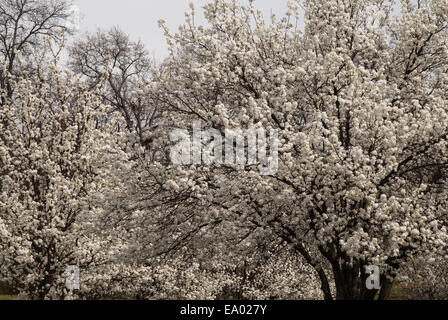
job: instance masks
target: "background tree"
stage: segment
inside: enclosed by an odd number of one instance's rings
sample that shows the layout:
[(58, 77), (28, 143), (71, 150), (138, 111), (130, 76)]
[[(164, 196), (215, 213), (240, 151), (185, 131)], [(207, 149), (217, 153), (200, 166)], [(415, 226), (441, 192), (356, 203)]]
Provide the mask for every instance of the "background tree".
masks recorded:
[(69, 1), (61, 0), (5, 0), (0, 3), (0, 60), (3, 61), (0, 66), (0, 89), (6, 93), (2, 95), (1, 105), (5, 103), (5, 99), (12, 96), (14, 89), (9, 80), (11, 75), (16, 76), (20, 73), (17, 63), (19, 52), (22, 57), (28, 56), (31, 50), (39, 50), (47, 39), (58, 41), (62, 39), (65, 33), (69, 33), (73, 31), (73, 27), (70, 23), (71, 11), (71, 5)]
[[(144, 84), (151, 80), (151, 71), (155, 67), (144, 45), (139, 41), (133, 41), (121, 30), (117, 26), (106, 31), (100, 30), (93, 34), (88, 33), (82, 38), (74, 42), (69, 48), (70, 61), (69, 65), (74, 72), (85, 77), (90, 85), (95, 86), (104, 82), (103, 101), (122, 113), (125, 120), (127, 131), (136, 134), (138, 143), (149, 150), (152, 145), (154, 132), (160, 116), (160, 112), (150, 96), (144, 94)], [(104, 77), (106, 81), (102, 82)]]
[(410, 259), (403, 267), (403, 271), (400, 275), (398, 287), (398, 290), (404, 293), (408, 299), (415, 300), (446, 300), (448, 296), (447, 256), (433, 254)]

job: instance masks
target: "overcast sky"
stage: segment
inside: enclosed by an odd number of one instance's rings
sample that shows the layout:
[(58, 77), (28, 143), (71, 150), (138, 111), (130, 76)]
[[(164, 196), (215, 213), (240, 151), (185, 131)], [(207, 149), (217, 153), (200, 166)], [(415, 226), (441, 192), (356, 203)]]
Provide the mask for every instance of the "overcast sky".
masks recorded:
[[(184, 22), (184, 12), (188, 10), (190, 0), (73, 0), (74, 5), (78, 8), (81, 15), (79, 32), (94, 31), (98, 28), (106, 29), (117, 24), (121, 28), (134, 39), (139, 39), (147, 45), (148, 50), (158, 61), (167, 55), (167, 46), (162, 31), (158, 26), (157, 20), (161, 19), (165, 20), (170, 31), (175, 31), (179, 25)], [(269, 16), (271, 11), (281, 16), (286, 10), (286, 6), (287, 0), (255, 0), (255, 6), (263, 11), (265, 16)], [(196, 23), (203, 23), (202, 11), (201, 7), (211, 0), (193, 0), (198, 17)], [(242, 3), (248, 2), (243, 0)]]

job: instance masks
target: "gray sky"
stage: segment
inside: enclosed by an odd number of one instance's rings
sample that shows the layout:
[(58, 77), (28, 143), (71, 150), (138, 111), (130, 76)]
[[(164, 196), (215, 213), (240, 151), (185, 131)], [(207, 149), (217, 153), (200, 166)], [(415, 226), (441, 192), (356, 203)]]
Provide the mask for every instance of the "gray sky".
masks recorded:
[[(74, 6), (75, 4), (81, 14), (80, 26), (79, 30), (81, 33), (87, 31), (93, 32), (98, 28), (106, 29), (112, 26), (117, 25), (134, 39), (140, 39), (146, 46), (149, 52), (159, 61), (167, 55), (167, 46), (162, 31), (158, 26), (157, 20), (164, 19), (171, 32), (176, 31), (178, 26), (184, 22), (184, 12), (188, 10), (190, 0), (73, 0)], [(266, 17), (270, 15), (271, 11), (281, 16), (286, 10), (286, 6), (287, 0), (255, 0), (255, 6), (262, 10)], [(194, 0), (197, 16), (196, 23), (201, 25), (204, 21), (201, 7), (211, 0)], [(248, 1), (242, 1), (243, 4)]]

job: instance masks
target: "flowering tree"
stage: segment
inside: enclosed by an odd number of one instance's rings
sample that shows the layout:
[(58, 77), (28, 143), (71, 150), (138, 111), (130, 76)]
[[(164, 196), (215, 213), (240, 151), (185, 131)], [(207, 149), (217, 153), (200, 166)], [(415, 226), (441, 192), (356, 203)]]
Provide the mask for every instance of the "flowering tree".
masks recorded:
[[(208, 27), (194, 25), (194, 6), (176, 35), (166, 30), (171, 56), (158, 70), (150, 70), (144, 49), (116, 30), (91, 36), (72, 49), (72, 67), (89, 81), (84, 82), (41, 58), (26, 78), (2, 71), (14, 94), (3, 86), (0, 119), (0, 276), (30, 298), (75, 297), (64, 288), (66, 266), (77, 265), (82, 271), (80, 297), (126, 296), (140, 298), (291, 298), (360, 299), (387, 298), (394, 278), (412, 273), (412, 264), (432, 256), (434, 267), (420, 277), (432, 282), (439, 271), (443, 273), (447, 242), (448, 84), (448, 2), (444, 0), (420, 1), (415, 4), (403, 0), (397, 15), (390, 0), (319, 0), (291, 1), (285, 17), (267, 22), (251, 3), (244, 7), (235, 1), (215, 0), (204, 6)], [(207, 134), (195, 132), (194, 125), (200, 122), (202, 127), (215, 129), (212, 133), (225, 135), (226, 130), (263, 130), (279, 138), (274, 171), (262, 171), (263, 163), (210, 162), (210, 151)], [(191, 153), (184, 164), (168, 163), (175, 128), (187, 136), (193, 131), (192, 145), (183, 144)], [(381, 273), (381, 289), (367, 289), (365, 266), (378, 265)], [(120, 112), (120, 122), (103, 103), (108, 100)], [(137, 133), (137, 144), (129, 144), (123, 126), (132, 134)], [(304, 7), (304, 30), (297, 27)], [(446, 290), (443, 284), (436, 294)]]
[(445, 256), (434, 254), (414, 258), (409, 260), (405, 265), (399, 279), (400, 281), (399, 287), (406, 293), (406, 297), (410, 299), (421, 300), (446, 300), (448, 296), (447, 294), (448, 290), (447, 263), (447, 256)]
[[(285, 18), (267, 23), (252, 5), (242, 6), (233, 1), (216, 0), (205, 6), (205, 15), (210, 27), (195, 26), (193, 9), (187, 16), (187, 21), (174, 36), (167, 32), (172, 54), (165, 73), (157, 74), (157, 97), (171, 113), (166, 115), (167, 127), (190, 128), (193, 120), (199, 119), (207, 126), (223, 132), (227, 128), (260, 128), (277, 131), (280, 143), (278, 154), (279, 170), (269, 176), (261, 175), (257, 167), (189, 165), (168, 167), (153, 166), (151, 176), (159, 191), (154, 197), (160, 199), (162, 192), (172, 192), (172, 198), (164, 198), (170, 209), (158, 214), (171, 233), (174, 244), (222, 227), (225, 232), (215, 233), (216, 237), (245, 239), (248, 248), (255, 243), (251, 234), (275, 236), (288, 244), (313, 268), (326, 299), (373, 299), (377, 293), (380, 299), (388, 297), (392, 281), (408, 258), (429, 253), (441, 254), (447, 248), (446, 207), (448, 110), (446, 105), (448, 53), (447, 40), (448, 4), (445, 0), (419, 1), (416, 6), (409, 1), (401, 1), (401, 13), (397, 15), (390, 1), (373, 0), (303, 1), (305, 26), (302, 32), (295, 22), (300, 16), (299, 3), (292, 0)], [(381, 290), (367, 290), (364, 267), (372, 264), (379, 266), (381, 273)], [(334, 295), (330, 290), (332, 280), (337, 288)]]
[[(20, 51), (22, 56), (27, 56), (31, 54), (30, 47), (34, 50), (39, 50), (45, 42), (45, 38), (50, 38), (54, 40), (63, 40), (65, 32), (71, 33), (75, 29), (70, 20), (73, 18), (70, 2), (63, 0), (24, 0), (20, 1), (12, 0), (4, 0), (0, 5), (0, 55), (2, 62), (0, 65), (0, 89), (5, 92), (8, 97), (12, 96), (14, 89), (9, 81), (9, 75), (19, 75), (23, 70), (23, 63), (18, 69), (18, 56)], [(0, 102), (0, 106), (5, 103), (5, 98), (3, 94)], [(29, 72), (30, 64), (27, 68)]]
[(0, 276), (28, 298), (60, 298), (68, 294), (65, 284), (67, 275), (63, 273), (69, 265), (77, 265), (87, 276), (89, 269), (109, 260), (114, 251), (113, 234), (108, 234), (99, 227), (103, 211), (101, 205), (107, 195), (120, 189), (119, 178), (129, 163), (120, 140), (120, 135), (116, 133), (114, 121), (105, 126), (101, 120), (105, 116), (107, 109), (101, 102), (100, 96), (74, 77), (70, 71), (61, 71), (54, 64), (39, 68), (44, 71), (31, 77), (19, 77), (14, 81), (15, 93), (13, 98), (8, 98), (0, 111), (0, 217)]

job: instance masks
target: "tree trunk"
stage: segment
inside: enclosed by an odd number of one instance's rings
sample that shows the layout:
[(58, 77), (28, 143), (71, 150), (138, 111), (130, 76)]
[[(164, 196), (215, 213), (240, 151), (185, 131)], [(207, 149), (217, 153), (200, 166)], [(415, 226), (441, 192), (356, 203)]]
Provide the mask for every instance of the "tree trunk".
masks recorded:
[(336, 300), (374, 300), (378, 293), (378, 300), (386, 300), (389, 298), (391, 291), (393, 282), (384, 276), (381, 276), (380, 289), (368, 289), (366, 285), (366, 280), (368, 275), (363, 272), (363, 264), (360, 269), (358, 264), (354, 262), (354, 266), (339, 267), (339, 264), (332, 264), (336, 288)]
[(393, 282), (385, 277), (382, 277), (381, 285), (381, 289), (379, 295), (378, 300), (387, 300), (390, 296), (391, 291), (393, 284)]

